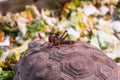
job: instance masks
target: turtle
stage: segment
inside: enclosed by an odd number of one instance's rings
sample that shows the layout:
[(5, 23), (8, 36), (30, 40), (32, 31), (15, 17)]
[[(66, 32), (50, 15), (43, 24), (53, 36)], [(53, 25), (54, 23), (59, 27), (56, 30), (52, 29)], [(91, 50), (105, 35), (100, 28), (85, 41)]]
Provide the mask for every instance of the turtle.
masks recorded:
[(78, 41), (77, 41), (70, 46), (70, 44), (60, 44), (60, 47), (57, 46), (59, 45), (52, 45), (48, 46), (48, 42), (43, 40), (39, 40), (32, 41), (29, 45), (27, 53), (16, 63), (15, 68), (15, 74), (13, 80), (120, 80), (120, 69), (114, 61), (110, 58), (102, 51), (94, 46), (86, 42)]

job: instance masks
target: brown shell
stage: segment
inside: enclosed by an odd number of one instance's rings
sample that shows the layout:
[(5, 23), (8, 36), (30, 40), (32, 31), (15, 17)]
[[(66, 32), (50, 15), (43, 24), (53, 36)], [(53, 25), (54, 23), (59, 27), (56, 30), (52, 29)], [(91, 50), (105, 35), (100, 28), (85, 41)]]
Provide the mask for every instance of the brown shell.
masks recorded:
[(118, 68), (115, 62), (106, 56), (103, 52), (87, 43), (81, 42), (77, 42), (72, 45), (72, 47), (68, 44), (61, 44), (59, 49), (58, 46), (49, 46), (48, 48), (48, 43), (44, 41), (38, 40), (33, 42), (29, 45), (29, 49), (27, 53), (16, 65), (16, 70), (15, 68), (16, 73), (13, 80), (120, 80), (118, 77)]

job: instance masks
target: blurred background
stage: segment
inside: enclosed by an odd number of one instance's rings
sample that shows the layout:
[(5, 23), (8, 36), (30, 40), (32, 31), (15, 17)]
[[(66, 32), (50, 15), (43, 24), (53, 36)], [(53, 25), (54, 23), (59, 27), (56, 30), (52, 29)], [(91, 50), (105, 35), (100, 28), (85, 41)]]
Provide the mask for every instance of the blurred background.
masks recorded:
[(71, 40), (87, 42), (103, 51), (106, 55), (114, 60), (119, 66), (120, 64), (120, 0), (0, 0), (0, 80), (12, 80), (14, 73), (14, 67), (16, 63), (17, 62), (22, 58), (28, 49), (28, 46), (31, 41), (38, 39), (42, 39), (48, 41), (48, 36), (52, 33), (56, 34), (57, 33), (61, 34), (62, 33), (66, 30), (67, 30), (69, 35), (70, 35)]

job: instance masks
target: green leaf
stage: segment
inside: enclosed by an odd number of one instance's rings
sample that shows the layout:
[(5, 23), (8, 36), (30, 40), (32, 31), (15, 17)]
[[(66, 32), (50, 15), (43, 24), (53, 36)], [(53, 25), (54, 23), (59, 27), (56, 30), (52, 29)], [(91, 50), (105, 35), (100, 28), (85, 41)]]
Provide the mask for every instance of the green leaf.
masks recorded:
[(1, 69), (3, 68), (0, 68), (0, 80), (13, 80), (14, 72), (15, 71), (11, 70), (5, 71)]
[(2, 56), (3, 52), (1, 46), (0, 49), (0, 58)]

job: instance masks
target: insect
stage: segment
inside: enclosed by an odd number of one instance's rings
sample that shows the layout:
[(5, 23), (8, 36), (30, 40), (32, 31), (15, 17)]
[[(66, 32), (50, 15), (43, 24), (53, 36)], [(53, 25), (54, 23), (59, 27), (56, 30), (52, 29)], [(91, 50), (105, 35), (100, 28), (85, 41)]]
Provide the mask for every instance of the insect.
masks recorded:
[[(70, 36), (69, 36), (67, 31), (65, 30), (63, 34), (60, 36), (54, 35), (50, 35), (48, 39), (50, 45), (50, 43), (51, 43), (55, 45), (59, 45), (57, 46), (60, 47), (60, 44), (70, 44), (72, 47), (72, 45), (75, 41), (70, 40)], [(68, 36), (68, 40), (64, 40), (67, 38)]]

